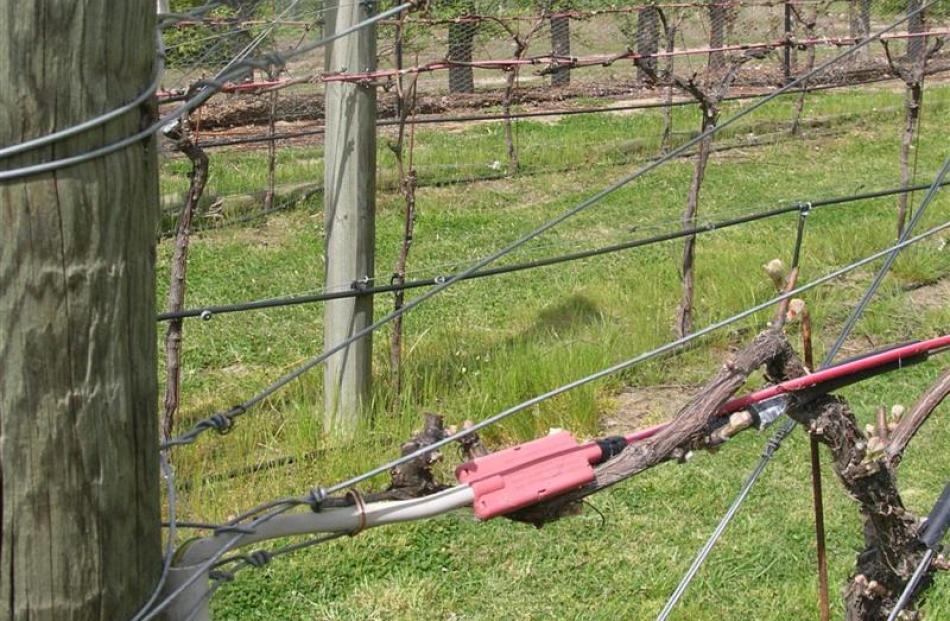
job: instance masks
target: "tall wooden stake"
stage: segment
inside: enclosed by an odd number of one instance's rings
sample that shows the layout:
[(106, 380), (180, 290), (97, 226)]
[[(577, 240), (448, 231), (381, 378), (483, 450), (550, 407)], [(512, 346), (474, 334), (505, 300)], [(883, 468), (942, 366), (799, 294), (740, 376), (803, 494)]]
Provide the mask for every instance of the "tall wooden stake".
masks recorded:
[[(45, 619), (100, 620), (129, 618), (145, 601), (161, 574), (154, 251), (158, 220), (157, 164), (155, 140), (147, 139), (107, 156), (45, 174), (0, 183), (0, 493), (0, 619)], [(131, 101), (151, 83), (155, 53), (155, 0), (63, 0), (40, 3), (0, 0), (0, 145), (12, 145), (73, 126)], [(0, 171), (76, 155), (134, 134), (154, 117), (154, 106), (147, 105), (127, 113), (99, 128), (43, 148), (0, 161)]]
[[(376, 134), (376, 87), (347, 82), (335, 82), (326, 84), (325, 191), (324, 199), (326, 235), (326, 288), (331, 289), (345, 288), (374, 275)], [(360, 410), (368, 403), (371, 385), (372, 357), (372, 337), (367, 336), (329, 358), (326, 363), (324, 384), (325, 394), (324, 428), (328, 431), (350, 433), (355, 429)], [(329, 348), (369, 325), (373, 317), (373, 297), (367, 296), (329, 301), (325, 307), (324, 344)], [(377, 52), (375, 27), (369, 27), (335, 41), (326, 48), (327, 64), (332, 71), (353, 72), (373, 71)], [(374, 2), (337, 3), (332, 13), (335, 33), (361, 22), (375, 12)]]

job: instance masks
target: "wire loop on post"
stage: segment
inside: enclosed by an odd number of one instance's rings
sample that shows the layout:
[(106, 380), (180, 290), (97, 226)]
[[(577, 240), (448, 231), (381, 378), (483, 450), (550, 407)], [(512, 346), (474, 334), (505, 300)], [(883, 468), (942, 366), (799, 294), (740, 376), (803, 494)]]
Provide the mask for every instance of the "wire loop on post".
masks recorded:
[(98, 129), (104, 125), (146, 103), (158, 90), (164, 70), (165, 56), (159, 44), (159, 50), (156, 54), (156, 60), (153, 70), (152, 81), (134, 99), (107, 112), (62, 130), (33, 139), (0, 148), (0, 159), (4, 159), (14, 155), (52, 144), (81, 133)]

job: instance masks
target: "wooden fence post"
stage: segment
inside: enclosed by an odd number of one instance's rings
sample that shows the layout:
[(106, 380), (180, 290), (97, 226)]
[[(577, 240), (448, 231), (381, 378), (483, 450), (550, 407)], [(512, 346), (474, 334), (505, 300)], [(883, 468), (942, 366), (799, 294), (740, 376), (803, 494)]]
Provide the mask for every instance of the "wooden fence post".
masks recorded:
[[(161, 560), (154, 262), (158, 214), (156, 142), (152, 137), (105, 156), (44, 174), (0, 182), (0, 514), (3, 528), (0, 543), (0, 619), (42, 619), (105, 620), (129, 618), (145, 601), (159, 579)], [(156, 59), (155, 0), (63, 0), (40, 3), (0, 0), (0, 146), (13, 145), (76, 125), (135, 99), (151, 83)], [(1, 171), (79, 154), (134, 134), (154, 118), (153, 103), (132, 110), (94, 130), (0, 161)]]
[[(326, 83), (325, 183), (324, 200), (326, 235), (326, 288), (331, 289), (345, 288), (374, 275), (376, 141), (376, 86), (340, 81)], [(324, 382), (325, 398), (324, 426), (325, 430), (347, 434), (355, 428), (360, 410), (369, 402), (372, 371), (372, 336), (368, 335), (332, 356), (326, 362)], [(325, 307), (324, 348), (333, 347), (373, 322), (373, 296), (365, 296), (327, 301)], [(331, 71), (348, 72), (372, 71), (375, 67), (376, 49), (376, 29), (372, 26), (338, 39), (326, 47), (327, 63)], [(334, 33), (351, 27), (373, 14), (375, 3), (371, 2), (339, 3), (335, 9)]]

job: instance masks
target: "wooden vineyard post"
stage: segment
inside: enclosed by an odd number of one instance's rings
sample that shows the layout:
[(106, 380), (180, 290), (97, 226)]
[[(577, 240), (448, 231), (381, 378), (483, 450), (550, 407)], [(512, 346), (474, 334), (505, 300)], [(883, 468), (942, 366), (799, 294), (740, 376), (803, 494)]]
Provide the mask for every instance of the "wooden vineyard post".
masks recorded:
[[(150, 137), (103, 156), (50, 172), (0, 181), (0, 463), (2, 531), (0, 583), (1, 619), (127, 620), (143, 605), (160, 578), (161, 562), (154, 257), (158, 215), (156, 142)], [(14, 145), (77, 125), (131, 102), (152, 83), (156, 61), (155, 0), (64, 0), (40, 3), (0, 0), (0, 146)], [(101, 126), (0, 161), (0, 169), (5, 171), (85, 153), (135, 134), (154, 119), (155, 107), (149, 103), (133, 108)]]
[[(348, 287), (374, 275), (376, 139), (376, 94), (374, 86), (339, 80), (326, 85), (326, 121), (324, 202), (326, 234), (326, 287), (331, 290)], [(355, 429), (360, 410), (368, 404), (372, 372), (372, 336), (368, 335), (327, 359), (324, 380), (325, 401), (324, 428), (328, 431), (347, 434)], [(333, 347), (373, 322), (373, 296), (365, 295), (328, 301), (325, 307), (324, 348)], [(374, 70), (376, 54), (376, 30), (372, 26), (336, 40), (326, 47), (327, 65), (333, 72), (363, 72)], [(373, 3), (340, 3), (333, 12), (335, 33), (350, 28), (370, 16)]]

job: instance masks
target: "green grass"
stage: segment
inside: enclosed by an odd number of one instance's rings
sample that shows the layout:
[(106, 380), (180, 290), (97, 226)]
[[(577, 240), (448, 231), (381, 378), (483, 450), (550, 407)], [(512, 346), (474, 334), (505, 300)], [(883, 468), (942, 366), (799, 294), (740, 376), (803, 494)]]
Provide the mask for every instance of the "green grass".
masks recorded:
[[(377, 334), (375, 401), (357, 443), (345, 447), (321, 434), (322, 372), (314, 371), (245, 416), (227, 438), (207, 436), (174, 455), (180, 480), (188, 485), (179, 509), (187, 519), (220, 520), (259, 501), (338, 481), (392, 457), (427, 410), (444, 413), (449, 423), (478, 419), (670, 340), (681, 243), (672, 242), (575, 263), (459, 284), (406, 317), (405, 392), (397, 398), (388, 387), (388, 330)], [(748, 433), (714, 456), (700, 455), (687, 465), (660, 467), (590, 500), (606, 515), (606, 525), (591, 511), (538, 530), (501, 519), (479, 525), (464, 512), (424, 523), (384, 528), (277, 560), (264, 570), (243, 572), (213, 600), (218, 619), (447, 619), (638, 618), (654, 616), (760, 453), (764, 437)], [(631, 171), (656, 153), (662, 117), (655, 111), (623, 115), (592, 115), (517, 124), (523, 172), (514, 178), (449, 184), (505, 159), (499, 124), (481, 124), (457, 131), (419, 128), (415, 156), (421, 177), (416, 235), (410, 259), (411, 277), (444, 273), (498, 248)], [(902, 93), (877, 89), (810, 96), (806, 118), (838, 117), (830, 127), (812, 127), (803, 138), (731, 149), (714, 155), (703, 190), (702, 220), (750, 212), (785, 202), (895, 186)], [(787, 443), (674, 615), (678, 619), (781, 619), (816, 617), (807, 444), (800, 433)], [(239, 401), (321, 349), (321, 305), (229, 315), (185, 324), (182, 429), (200, 418)], [(245, 226), (198, 233), (191, 242), (188, 306), (322, 289), (322, 217), (318, 193), (291, 210)], [(585, 437), (595, 435), (621, 387), (700, 383), (720, 364), (727, 349), (745, 342), (770, 316), (766, 312), (707, 339), (683, 355), (631, 369), (521, 413), (485, 434), (490, 445), (501, 446), (563, 426)], [(677, 160), (659, 168), (504, 260), (517, 261), (676, 229), (691, 171), (689, 160)], [(697, 258), (697, 325), (706, 325), (774, 295), (760, 265), (791, 253), (796, 217), (792, 215), (700, 236)], [(900, 287), (943, 277), (950, 272), (945, 234), (905, 253), (856, 330), (848, 351), (945, 332), (950, 323), (947, 300), (914, 308)], [(894, 198), (816, 210), (809, 217), (802, 264), (804, 282), (893, 243)], [(937, 413), (901, 466), (901, 487), (912, 510), (925, 511), (950, 471), (947, 426)], [(827, 468), (825, 486), (833, 594), (843, 585), (862, 537), (857, 512)], [(846, 391), (861, 420), (869, 420), (878, 404), (910, 403), (946, 362), (939, 359)], [(806, 295), (821, 344), (828, 345), (873, 273), (870, 268)], [(396, 256), (401, 228), (401, 199), (391, 189), (392, 163), (381, 145), (376, 275), (386, 281)], [(945, 157), (945, 123), (950, 87), (930, 87), (917, 156), (920, 181), (929, 180)], [(212, 158), (212, 193), (245, 193), (262, 187), (263, 155), (218, 151)], [(782, 99), (725, 131), (720, 145), (774, 132), (790, 117), (791, 101)], [(322, 178), (320, 145), (282, 150), (278, 170), (282, 182), (295, 183)], [(214, 483), (206, 476), (285, 455), (301, 457), (295, 465)], [(933, 620), (950, 613), (950, 585), (942, 577), (928, 599), (926, 609)], [(948, 220), (950, 200), (944, 194), (933, 203), (920, 229)], [(165, 163), (163, 191), (181, 191), (183, 163)], [(159, 246), (159, 299), (164, 299), (171, 243)], [(678, 131), (698, 127), (695, 110), (682, 107), (674, 113)], [(447, 450), (442, 479), (450, 481), (456, 452)], [(392, 308), (388, 296), (377, 297), (377, 317)], [(729, 104), (725, 119), (742, 104)]]

